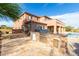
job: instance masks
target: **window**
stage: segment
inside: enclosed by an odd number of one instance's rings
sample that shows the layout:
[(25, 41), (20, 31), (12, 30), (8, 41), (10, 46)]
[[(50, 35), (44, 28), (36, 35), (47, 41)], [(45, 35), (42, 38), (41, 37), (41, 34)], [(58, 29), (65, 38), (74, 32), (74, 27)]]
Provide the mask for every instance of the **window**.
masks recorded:
[(32, 16), (30, 16), (29, 15), (28, 20), (31, 20), (32, 18)]
[(42, 26), (42, 30), (43, 29), (46, 27)]

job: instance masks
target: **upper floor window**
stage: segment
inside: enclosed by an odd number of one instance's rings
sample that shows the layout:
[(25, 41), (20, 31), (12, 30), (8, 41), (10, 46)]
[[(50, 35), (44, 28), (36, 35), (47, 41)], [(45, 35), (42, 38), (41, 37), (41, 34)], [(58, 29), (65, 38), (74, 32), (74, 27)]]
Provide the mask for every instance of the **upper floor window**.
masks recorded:
[(32, 16), (30, 16), (29, 15), (28, 20), (31, 20), (32, 18)]

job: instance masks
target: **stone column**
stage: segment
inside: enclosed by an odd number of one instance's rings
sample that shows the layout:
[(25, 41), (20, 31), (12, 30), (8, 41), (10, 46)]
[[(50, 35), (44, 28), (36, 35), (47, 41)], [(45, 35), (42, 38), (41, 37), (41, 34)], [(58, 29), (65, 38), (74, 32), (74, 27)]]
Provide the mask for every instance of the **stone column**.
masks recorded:
[(57, 26), (54, 26), (54, 34), (57, 34), (57, 30), (56, 32), (57, 29)]
[(61, 28), (61, 35), (62, 33), (62, 26)]
[(59, 25), (59, 34), (61, 34), (61, 27)]
[(65, 28), (63, 26), (63, 31), (65, 34)]
[(60, 31), (62, 35), (62, 27), (60, 27), (61, 28)]
[(61, 32), (61, 27), (59, 25), (58, 31), (60, 35)]
[(62, 27), (62, 35), (64, 32), (64, 27)]
[(63, 28), (63, 34), (64, 32), (64, 26)]

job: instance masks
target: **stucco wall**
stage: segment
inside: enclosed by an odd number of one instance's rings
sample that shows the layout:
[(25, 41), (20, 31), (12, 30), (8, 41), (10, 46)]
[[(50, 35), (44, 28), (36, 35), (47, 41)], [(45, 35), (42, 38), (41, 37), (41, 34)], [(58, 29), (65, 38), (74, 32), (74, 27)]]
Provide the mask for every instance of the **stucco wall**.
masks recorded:
[[(39, 25), (40, 24), (43, 28), (44, 25), (42, 24), (46, 24), (45, 27), (46, 30), (48, 26), (54, 26), (54, 33), (56, 33), (56, 27), (59, 26), (64, 28), (64, 26), (63, 22), (60, 21), (56, 19), (50, 19), (43, 16), (39, 18), (35, 16), (27, 14), (22, 14), (24, 15), (20, 15), (22, 16), (16, 21), (14, 23), (13, 29), (22, 29), (23, 22), (25, 19), (25, 23), (26, 21), (27, 23), (29, 16), (32, 16), (32, 20), (38, 24), (35, 25)], [(65, 30), (64, 29), (60, 29), (60, 31), (64, 32)]]

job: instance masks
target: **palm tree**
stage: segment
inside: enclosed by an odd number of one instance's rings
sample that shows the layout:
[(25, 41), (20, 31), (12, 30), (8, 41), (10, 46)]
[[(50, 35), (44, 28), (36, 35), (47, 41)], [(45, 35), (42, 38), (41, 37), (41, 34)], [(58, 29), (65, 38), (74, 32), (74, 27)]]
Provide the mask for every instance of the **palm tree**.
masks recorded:
[[(15, 21), (18, 17), (21, 11), (20, 10), (19, 4), (15, 4), (7, 3), (0, 3), (0, 17), (7, 17), (11, 18), (11, 20)], [(0, 30), (0, 52), (1, 50), (1, 41), (2, 43), (1, 39), (1, 36), (2, 34)], [(1, 51), (0, 54), (1, 56)]]
[(8, 17), (12, 19), (12, 20), (16, 20), (21, 12), (20, 9), (20, 8), (19, 4), (13, 3), (0, 3), (0, 17)]
[(20, 12), (21, 14), (20, 5), (19, 4), (13, 3), (0, 3), (0, 18), (2, 18), (3, 16), (4, 20), (8, 20), (7, 19), (9, 16), (10, 20), (14, 20), (13, 21), (17, 20), (17, 17), (18, 19)]

